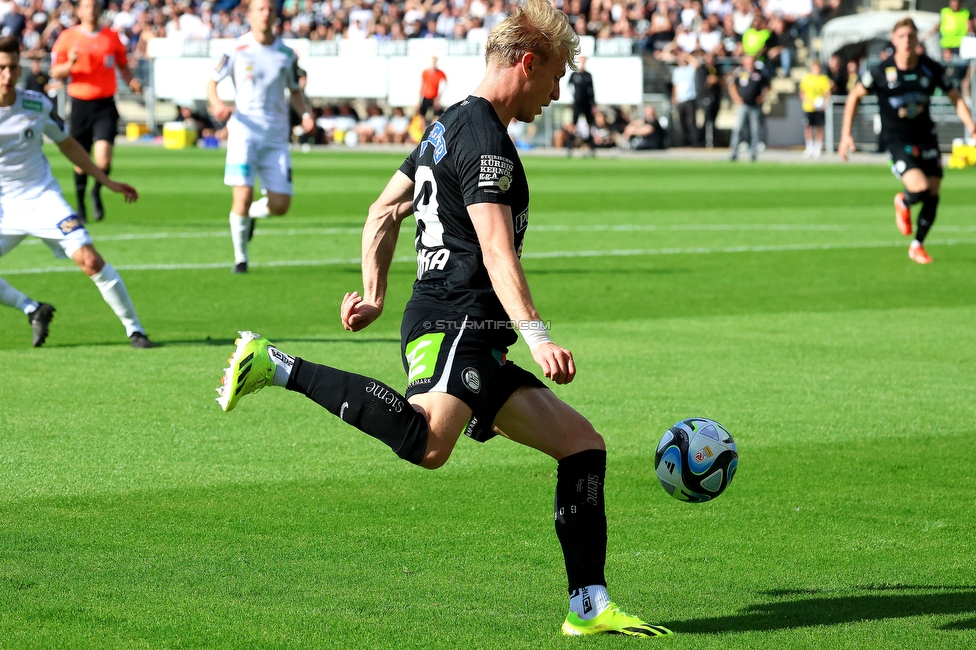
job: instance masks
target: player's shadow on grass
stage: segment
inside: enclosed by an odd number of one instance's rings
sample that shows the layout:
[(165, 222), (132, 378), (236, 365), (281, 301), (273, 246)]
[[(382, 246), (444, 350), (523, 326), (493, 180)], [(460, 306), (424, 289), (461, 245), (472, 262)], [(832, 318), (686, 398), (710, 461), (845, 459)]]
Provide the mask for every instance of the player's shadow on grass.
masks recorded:
[[(810, 626), (831, 625), (929, 615), (959, 615), (976, 614), (976, 586), (939, 587), (902, 585), (893, 587), (854, 587), (880, 592), (854, 596), (818, 597), (760, 603), (744, 608), (740, 613), (728, 616), (693, 619), (664, 623), (675, 632), (706, 634), (752, 631), (768, 631)], [(976, 618), (951, 623), (940, 628), (947, 630), (976, 630)], [(783, 596), (818, 593), (812, 590), (766, 592), (770, 595)], [(937, 593), (896, 593), (907, 591), (923, 591), (938, 589)]]

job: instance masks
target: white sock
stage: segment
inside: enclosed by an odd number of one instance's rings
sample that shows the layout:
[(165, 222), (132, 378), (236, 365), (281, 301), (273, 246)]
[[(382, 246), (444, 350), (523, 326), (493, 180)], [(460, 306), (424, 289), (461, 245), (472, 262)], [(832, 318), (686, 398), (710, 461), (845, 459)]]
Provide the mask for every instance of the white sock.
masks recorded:
[(101, 293), (104, 300), (109, 305), (125, 327), (127, 336), (131, 336), (135, 331), (144, 332), (123, 280), (118, 273), (110, 264), (106, 263), (102, 269), (91, 278)]
[(814, 142), (815, 141), (807, 139), (809, 140), (805, 140), (806, 146), (806, 150), (812, 152), (814, 148)]
[(22, 311), (28, 315), (32, 313), (38, 308), (39, 304), (24, 294), (7, 283), (4, 279), (0, 278), (0, 303), (13, 307)]
[(268, 208), (268, 197), (266, 196), (256, 201), (253, 201), (250, 206), (248, 216), (252, 218), (265, 218), (271, 215)]
[(230, 227), (235, 257), (235, 264), (244, 263), (248, 261), (247, 251), (248, 243), (248, 238), (252, 219), (247, 216), (242, 216), (232, 212), (229, 215)]
[(813, 145), (813, 151), (818, 152), (822, 150), (822, 146), (823, 144), (822, 140), (814, 140)]
[(602, 613), (606, 610), (610, 602), (606, 587), (602, 585), (591, 585), (593, 586), (584, 587), (573, 592), (570, 599), (570, 610), (578, 615), (580, 619), (587, 620), (594, 618)]
[(269, 356), (275, 366), (275, 373), (272, 381), (272, 385), (282, 387), (286, 387), (295, 361), (295, 358), (282, 352), (273, 346), (268, 346), (268, 350)]

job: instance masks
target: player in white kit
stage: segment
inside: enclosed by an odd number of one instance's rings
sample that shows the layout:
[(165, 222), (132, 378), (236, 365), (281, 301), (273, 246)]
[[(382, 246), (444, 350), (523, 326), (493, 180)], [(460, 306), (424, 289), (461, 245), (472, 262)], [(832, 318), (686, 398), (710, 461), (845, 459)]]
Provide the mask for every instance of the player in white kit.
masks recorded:
[[(42, 133), (54, 141), (67, 159), (112, 191), (123, 194), (128, 203), (138, 199), (137, 191), (128, 185), (110, 180), (75, 139), (69, 136), (62, 120), (56, 114), (52, 103), (44, 94), (15, 88), (21, 73), (18, 40), (0, 36), (0, 256), (12, 250), (27, 236), (39, 237), (58, 257), (70, 257), (94, 282), (105, 300), (122, 322), (134, 348), (154, 347), (146, 336), (121, 277), (96, 251), (89, 234), (73, 210), (65, 201), (42, 150)], [(0, 303), (22, 310), (28, 316), (33, 332), (33, 346), (38, 347), (46, 340), (55, 309), (51, 305), (33, 300), (0, 278)]]
[[(284, 91), (289, 90), (291, 105), (302, 118), (302, 126), (308, 131), (314, 130), (314, 123), (299, 86), (296, 54), (274, 35), (273, 31), (277, 16), (273, 0), (250, 0), (247, 16), (252, 30), (235, 40), (234, 51), (222, 57), (207, 85), (207, 96), (214, 117), (222, 121), (227, 120), (228, 137), (224, 183), (233, 187), (233, 200), (230, 215), (230, 227), (235, 257), (234, 273), (247, 273), (247, 246), (253, 234), (253, 218), (284, 215), (289, 208), (293, 191), (289, 142), (290, 130), (288, 104)], [(217, 83), (231, 74), (236, 91), (233, 109), (222, 102), (217, 95)], [(252, 201), (255, 177), (259, 177), (267, 196), (258, 201)]]

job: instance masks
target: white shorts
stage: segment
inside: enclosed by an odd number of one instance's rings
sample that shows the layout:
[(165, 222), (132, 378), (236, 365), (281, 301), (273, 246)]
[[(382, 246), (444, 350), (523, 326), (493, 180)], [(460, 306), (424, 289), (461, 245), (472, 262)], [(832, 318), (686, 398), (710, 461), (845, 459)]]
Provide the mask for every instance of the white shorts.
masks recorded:
[(71, 207), (66, 203), (59, 190), (47, 189), (35, 198), (25, 199), (0, 199), (0, 257), (12, 250), (26, 237), (31, 236), (41, 239), (52, 251), (57, 258), (69, 257), (80, 248), (93, 243), (90, 235)]
[(255, 179), (259, 176), (262, 188), (268, 191), (291, 196), (293, 192), (290, 148), (287, 142), (268, 144), (248, 132), (245, 127), (238, 125), (228, 126), (228, 134), (224, 184), (230, 186), (254, 186)]

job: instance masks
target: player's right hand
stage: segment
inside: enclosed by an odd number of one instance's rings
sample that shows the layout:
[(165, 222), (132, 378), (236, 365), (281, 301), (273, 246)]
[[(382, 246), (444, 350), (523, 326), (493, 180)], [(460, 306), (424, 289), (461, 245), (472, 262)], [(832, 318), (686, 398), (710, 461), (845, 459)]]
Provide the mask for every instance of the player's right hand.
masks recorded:
[(856, 147), (854, 142), (852, 136), (843, 134), (838, 145), (838, 153), (841, 159), (845, 161), (849, 160), (849, 152), (855, 151)]
[(550, 342), (538, 345), (531, 350), (533, 358), (543, 370), (546, 377), (557, 384), (568, 384), (575, 378), (576, 368), (572, 353), (567, 349), (560, 347)]
[(341, 319), (344, 329), (355, 332), (363, 329), (378, 318), (382, 312), (382, 308), (374, 303), (365, 301), (356, 291), (345, 294), (340, 309)]
[(220, 102), (213, 105), (212, 109), (214, 117), (221, 122), (226, 122), (232, 112), (231, 108), (222, 102)]
[(125, 199), (126, 203), (130, 203), (135, 202), (138, 198), (138, 194), (135, 188), (127, 184), (111, 181), (104, 185), (111, 191), (123, 194)]

